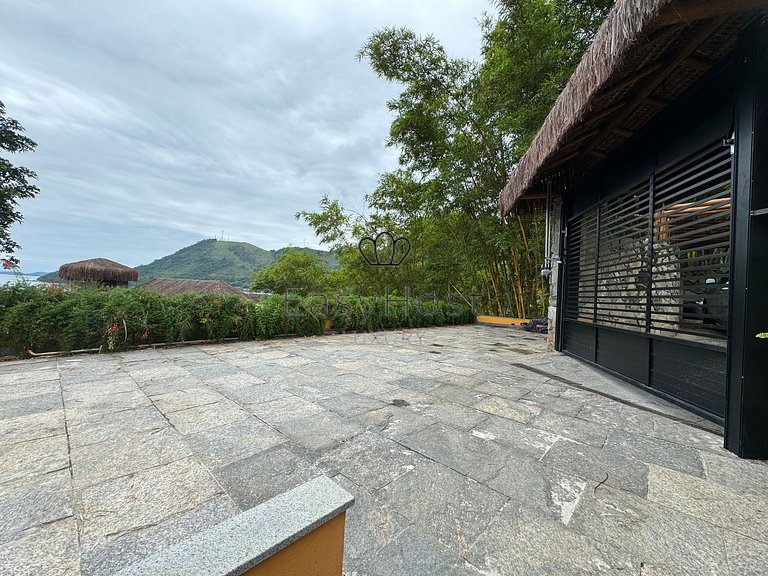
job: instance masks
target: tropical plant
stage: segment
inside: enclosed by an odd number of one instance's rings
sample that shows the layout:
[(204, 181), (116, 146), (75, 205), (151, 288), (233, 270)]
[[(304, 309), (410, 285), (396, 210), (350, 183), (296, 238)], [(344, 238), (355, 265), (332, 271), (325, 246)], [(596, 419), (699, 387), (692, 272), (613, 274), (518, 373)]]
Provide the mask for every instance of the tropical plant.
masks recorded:
[[(0, 251), (10, 254), (6, 259), (10, 263), (18, 264), (18, 260), (11, 255), (20, 246), (10, 237), (10, 229), (13, 224), (22, 222), (23, 217), (18, 210), (18, 204), (21, 199), (31, 198), (37, 195), (40, 189), (29, 181), (38, 178), (34, 171), (22, 166), (14, 166), (7, 158), (0, 157)], [(12, 153), (21, 153), (35, 150), (36, 143), (24, 134), (24, 129), (18, 121), (6, 115), (5, 105), (0, 100), (0, 150)]]

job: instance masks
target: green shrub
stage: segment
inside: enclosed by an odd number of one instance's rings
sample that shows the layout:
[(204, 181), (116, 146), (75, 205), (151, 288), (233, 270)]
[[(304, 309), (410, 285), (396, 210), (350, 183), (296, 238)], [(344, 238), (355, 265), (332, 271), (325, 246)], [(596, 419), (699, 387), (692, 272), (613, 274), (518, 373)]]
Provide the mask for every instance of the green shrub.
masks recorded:
[(85, 349), (122, 350), (145, 344), (209, 340), (219, 341), (229, 338), (245, 340), (274, 338), (283, 335), (309, 336), (322, 334), (327, 331), (371, 331), (471, 323), (475, 317), (470, 309), (441, 301), (410, 299), (407, 308), (403, 302), (392, 302), (388, 311), (384, 298), (313, 296), (291, 298), (287, 303), (283, 296), (274, 296), (258, 301), (231, 295), (203, 295), (191, 293), (175, 296), (166, 296), (134, 288), (105, 288), (84, 286), (68, 291), (55, 287), (10, 286), (0, 288), (0, 344), (11, 347), (20, 353)]

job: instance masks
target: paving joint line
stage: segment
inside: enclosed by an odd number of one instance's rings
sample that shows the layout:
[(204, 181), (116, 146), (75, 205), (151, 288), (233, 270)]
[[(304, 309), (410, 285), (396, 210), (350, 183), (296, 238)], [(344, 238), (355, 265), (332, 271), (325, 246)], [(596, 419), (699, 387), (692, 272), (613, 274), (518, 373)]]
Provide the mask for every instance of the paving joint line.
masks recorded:
[(607, 398), (617, 402), (655, 415), (660, 416), (675, 422), (684, 424), (712, 434), (718, 435), (710, 429), (706, 427), (681, 417), (668, 414), (659, 410), (647, 407), (632, 401), (624, 399), (614, 395), (591, 388), (579, 383), (538, 368), (518, 363), (513, 363), (512, 366), (532, 372), (542, 376), (546, 376), (563, 384)]

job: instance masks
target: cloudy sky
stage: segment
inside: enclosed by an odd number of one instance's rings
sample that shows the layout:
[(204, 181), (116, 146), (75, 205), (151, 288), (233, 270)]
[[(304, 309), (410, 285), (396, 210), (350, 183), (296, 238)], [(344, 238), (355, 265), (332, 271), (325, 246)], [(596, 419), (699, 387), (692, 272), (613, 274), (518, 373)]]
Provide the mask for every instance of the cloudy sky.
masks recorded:
[(319, 247), (312, 231), (292, 217), (300, 209), (315, 209), (324, 193), (362, 211), (364, 195), (374, 188), (379, 174), (396, 166), (396, 153), (383, 147), (391, 119), (384, 103), (399, 91), (374, 75), (368, 63), (355, 61), (356, 52), (375, 29), (399, 25), (440, 38), (451, 56), (479, 59), (480, 35), (476, 19), (492, 8), (488, 0), (226, 0), (214, 2), (171, 0), (112, 1), (0, 0), (0, 100), (39, 145), (35, 153), (10, 156), (13, 162), (37, 170), (41, 195), (20, 205), (26, 221), (12, 230), (23, 249), (18, 254), (25, 272), (56, 270), (61, 263), (102, 256), (133, 266), (149, 262), (204, 238), (219, 236), (272, 249), (288, 245)]

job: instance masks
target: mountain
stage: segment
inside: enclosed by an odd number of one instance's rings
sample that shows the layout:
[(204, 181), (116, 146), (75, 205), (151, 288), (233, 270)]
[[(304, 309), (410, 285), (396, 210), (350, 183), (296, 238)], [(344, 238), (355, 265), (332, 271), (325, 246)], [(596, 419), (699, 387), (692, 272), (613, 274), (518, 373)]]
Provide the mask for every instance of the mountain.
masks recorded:
[[(49, 274), (45, 272), (41, 272), (37, 271), (39, 272), (28, 272), (30, 273), (22, 272), (24, 276), (36, 278)], [(11, 270), (0, 270), (0, 274), (9, 275), (14, 275), (17, 273)]]
[[(236, 286), (247, 288), (252, 275), (255, 271), (268, 265), (276, 259), (277, 255), (288, 249), (272, 250), (265, 250), (249, 243), (207, 239), (186, 247), (172, 254), (156, 260), (148, 264), (135, 267), (139, 272), (139, 285), (156, 278), (181, 278), (205, 280), (222, 280)], [(336, 268), (338, 264), (335, 255), (328, 252), (306, 248), (294, 248), (315, 253), (331, 267)], [(39, 278), (41, 282), (60, 281), (55, 272)]]
[(182, 249), (170, 255), (156, 260), (149, 264), (137, 266), (140, 284), (159, 277), (166, 278), (181, 278), (207, 280), (222, 280), (236, 286), (247, 287), (253, 272), (271, 263), (276, 258), (272, 252), (247, 243), (222, 241), (214, 239), (207, 239)]

